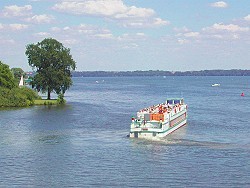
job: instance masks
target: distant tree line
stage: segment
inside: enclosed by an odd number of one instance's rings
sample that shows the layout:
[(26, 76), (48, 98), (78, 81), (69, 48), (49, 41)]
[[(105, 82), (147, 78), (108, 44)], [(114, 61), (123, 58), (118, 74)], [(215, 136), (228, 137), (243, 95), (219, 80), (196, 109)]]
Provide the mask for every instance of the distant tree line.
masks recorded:
[(185, 72), (177, 71), (165, 71), (159, 70), (139, 71), (141, 70), (133, 71), (73, 71), (72, 74), (73, 77), (121, 77), (140, 76), (250, 76), (250, 70), (233, 69), (231, 70), (211, 70), (191, 71), (183, 71)]

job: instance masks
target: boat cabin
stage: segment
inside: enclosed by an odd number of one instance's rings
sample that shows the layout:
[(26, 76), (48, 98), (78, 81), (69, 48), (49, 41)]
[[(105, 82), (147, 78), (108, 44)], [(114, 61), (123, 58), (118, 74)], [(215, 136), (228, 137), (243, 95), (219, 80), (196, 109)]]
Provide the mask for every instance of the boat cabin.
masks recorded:
[(174, 98), (172, 99), (168, 99), (167, 98), (166, 103), (170, 105), (180, 104), (180, 105), (184, 104), (184, 99), (183, 98), (179, 98), (179, 99)]

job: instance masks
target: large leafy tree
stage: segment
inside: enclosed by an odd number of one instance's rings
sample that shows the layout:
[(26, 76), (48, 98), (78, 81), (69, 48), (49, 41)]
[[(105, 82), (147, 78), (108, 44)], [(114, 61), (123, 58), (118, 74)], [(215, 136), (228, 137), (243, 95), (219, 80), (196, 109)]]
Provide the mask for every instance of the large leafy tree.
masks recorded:
[(65, 91), (72, 85), (71, 72), (73, 69), (74, 71), (76, 67), (76, 63), (73, 59), (70, 53), (70, 49), (65, 47), (61, 43), (54, 39), (50, 38), (47, 38), (42, 41), (35, 44), (31, 44), (27, 45), (25, 54), (27, 55), (29, 65), (38, 73), (34, 77), (32, 83), (32, 87), (38, 91), (47, 92), (48, 93), (47, 98), (50, 99), (51, 92), (55, 92), (59, 95), (60, 94), (64, 95)]
[(2, 87), (6, 88), (11, 89), (17, 86), (15, 83), (13, 74), (12, 74), (11, 70), (10, 70), (8, 65), (5, 64), (0, 61), (0, 87)]

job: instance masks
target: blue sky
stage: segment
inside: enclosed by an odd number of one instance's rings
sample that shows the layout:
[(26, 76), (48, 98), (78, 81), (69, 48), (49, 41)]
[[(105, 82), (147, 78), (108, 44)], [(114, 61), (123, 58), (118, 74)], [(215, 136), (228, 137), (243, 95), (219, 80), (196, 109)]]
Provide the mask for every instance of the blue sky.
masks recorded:
[(102, 70), (107, 71), (144, 70), (162, 70), (177, 71), (217, 69), (250, 69), (250, 0), (228, 0), (224, 1), (200, 0), (2, 0), (0, 7), (0, 60), (11, 67), (21, 67), (24, 71), (32, 70), (29, 66), (25, 55), (26, 45), (39, 42), (46, 38), (54, 38), (63, 43), (64, 46), (70, 48), (72, 56), (77, 63), (77, 71), (85, 71)]

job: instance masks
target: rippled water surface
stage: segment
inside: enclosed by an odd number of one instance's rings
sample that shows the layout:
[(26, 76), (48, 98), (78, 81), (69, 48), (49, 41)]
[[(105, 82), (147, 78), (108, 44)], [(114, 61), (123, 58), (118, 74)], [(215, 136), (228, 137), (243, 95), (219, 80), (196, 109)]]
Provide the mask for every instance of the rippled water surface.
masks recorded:
[[(38, 106), (29, 108), (11, 109), (0, 109), (0, 187), (122, 187), (250, 187), (250, 109), (249, 105), (250, 99), (250, 77), (160, 77), (130, 78), (73, 78), (75, 84), (66, 94), (67, 105), (58, 107)], [(162, 140), (150, 141), (127, 138), (131, 117), (139, 109), (164, 102), (167, 97), (183, 97), (188, 105), (188, 125), (180, 129)], [(221, 83), (220, 87), (210, 87), (215, 83)], [(241, 92), (245, 92), (245, 97), (240, 96)]]

